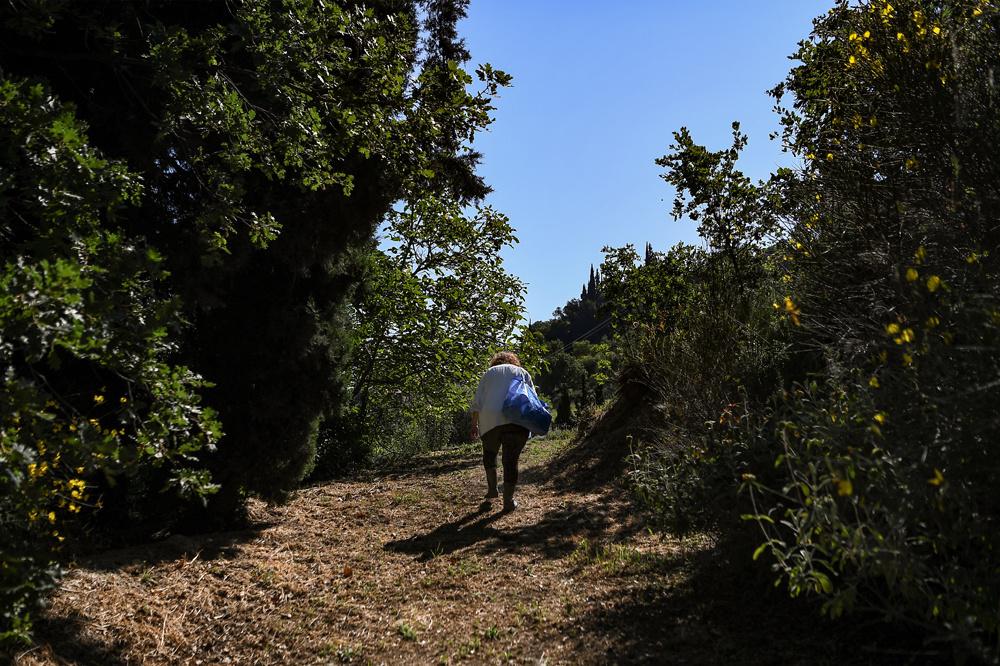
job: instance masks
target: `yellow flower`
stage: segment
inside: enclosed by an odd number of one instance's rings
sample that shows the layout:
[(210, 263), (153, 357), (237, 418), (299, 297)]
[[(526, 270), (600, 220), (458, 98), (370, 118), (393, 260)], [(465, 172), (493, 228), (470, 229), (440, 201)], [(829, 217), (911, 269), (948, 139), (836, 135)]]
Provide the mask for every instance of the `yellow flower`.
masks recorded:
[(786, 296), (784, 300), (784, 308), (786, 312), (791, 318), (796, 327), (800, 325), (800, 321), (799, 317), (800, 313), (800, 309), (789, 296)]
[(849, 41), (853, 41), (857, 39), (858, 39), (858, 35), (856, 32), (852, 32), (849, 36)]
[(886, 332), (891, 335), (896, 335), (900, 330), (900, 326), (896, 323), (891, 323), (886, 326)]
[(849, 496), (853, 493), (853, 489), (852, 482), (848, 479), (842, 479), (837, 481), (837, 491), (838, 495), (843, 496)]
[(940, 324), (940, 320), (937, 316), (933, 316), (933, 315), (926, 320), (926, 324), (928, 328), (934, 328)]
[(888, 419), (888, 415), (884, 412), (880, 411), (875, 414), (873, 418), (880, 425), (884, 425)]
[(972, 16), (975, 17), (981, 16), (983, 12), (981, 8), (977, 7), (972, 10)]
[(815, 160), (816, 157), (814, 153), (809, 153), (806, 155), (806, 159), (811, 160)]
[(941, 28), (938, 26), (934, 26), (932, 30), (935, 35), (939, 35), (941, 32)]
[(897, 40), (899, 41), (903, 41), (905, 38), (905, 36), (903, 32), (897, 32)]
[(119, 400), (120, 404), (127, 404), (128, 400), (125, 396), (121, 396)]
[(926, 251), (923, 246), (919, 246), (916, 251), (914, 256), (918, 263), (923, 261), (926, 257)]
[(826, 155), (826, 159), (827, 161), (831, 161), (835, 158), (834, 157), (833, 153), (827, 153)]
[(850, 55), (848, 61), (848, 65), (850, 66), (856, 64), (856, 58), (854, 55)]
[(50, 523), (54, 523), (56, 519), (56, 514), (52, 511), (51, 511), (47, 514), (47, 518)]
[(931, 479), (927, 480), (929, 484), (937, 487), (941, 486), (944, 482), (944, 478), (942, 473), (939, 469), (935, 468), (933, 469), (934, 475)]
[(941, 284), (941, 279), (936, 275), (931, 275), (927, 280), (926, 284), (928, 291), (933, 292), (937, 291)]
[(901, 333), (900, 337), (903, 341), (908, 343), (913, 341), (915, 337), (912, 328), (906, 328)]
[(879, 388), (880, 384), (876, 376), (872, 376), (869, 381), (868, 383), (871, 388)]
[(96, 405), (100, 405), (104, 403), (105, 399), (104, 395), (96, 394), (93, 396), (93, 400)]
[(917, 280), (919, 276), (918, 271), (912, 267), (907, 269), (905, 274), (905, 278), (907, 282), (913, 282)]

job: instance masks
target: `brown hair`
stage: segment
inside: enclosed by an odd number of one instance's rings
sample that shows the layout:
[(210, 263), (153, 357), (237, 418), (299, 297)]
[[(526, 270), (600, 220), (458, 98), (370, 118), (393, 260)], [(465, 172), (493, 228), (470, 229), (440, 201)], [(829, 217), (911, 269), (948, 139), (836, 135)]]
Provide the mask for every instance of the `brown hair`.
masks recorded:
[(512, 352), (506, 351), (495, 353), (490, 362), (490, 367), (502, 364), (512, 364), (521, 367), (521, 363), (517, 355)]

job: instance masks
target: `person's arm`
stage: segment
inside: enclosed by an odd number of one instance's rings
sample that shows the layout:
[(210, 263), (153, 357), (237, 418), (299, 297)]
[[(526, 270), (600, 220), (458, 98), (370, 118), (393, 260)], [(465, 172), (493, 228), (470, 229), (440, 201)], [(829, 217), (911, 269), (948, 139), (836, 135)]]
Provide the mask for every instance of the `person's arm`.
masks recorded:
[(472, 421), (471, 425), (470, 434), (471, 442), (479, 438), (479, 418), (482, 407), (482, 396), (485, 377), (480, 379), (471, 406), (471, 417)]

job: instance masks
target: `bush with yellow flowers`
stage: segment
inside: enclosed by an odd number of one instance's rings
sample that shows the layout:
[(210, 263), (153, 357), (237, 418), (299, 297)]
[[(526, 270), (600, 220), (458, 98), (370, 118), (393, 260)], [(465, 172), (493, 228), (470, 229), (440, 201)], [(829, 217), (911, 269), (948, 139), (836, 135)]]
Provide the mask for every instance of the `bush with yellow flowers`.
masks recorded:
[(26, 640), (37, 604), (57, 580), (63, 549), (71, 545), (82, 519), (102, 504), (101, 488), (145, 470), (158, 469), (175, 491), (196, 496), (212, 492), (214, 486), (194, 456), (212, 445), (220, 434), (213, 414), (199, 405), (198, 390), (203, 381), (189, 371), (168, 361), (173, 350), (170, 302), (156, 293), (160, 272), (157, 253), (143, 240), (116, 226), (116, 212), (136, 202), (142, 183), (120, 163), (108, 161), (88, 146), (85, 131), (69, 106), (58, 103), (42, 85), (0, 76), (0, 152), (9, 168), (0, 177), (0, 334), (0, 478), (0, 649)]
[(995, 255), (1000, 243), (1000, 92), (992, 74), (1000, 69), (1000, 4), (990, 0), (870, 0), (840, 3), (817, 21), (811, 38), (800, 45), (798, 64), (775, 92), (783, 108), (784, 139), (789, 150), (805, 159), (803, 169), (785, 185), (783, 214), (788, 236), (782, 266), (802, 332), (796, 344), (822, 358), (822, 370), (777, 395), (780, 483), (749, 482), (767, 539), (758, 554), (768, 551), (792, 593), (819, 593), (832, 614), (870, 607), (920, 628), (928, 637), (949, 639), (957, 654), (995, 660), (1000, 629), (1000, 461), (994, 448), (1000, 431), (1000, 266)]

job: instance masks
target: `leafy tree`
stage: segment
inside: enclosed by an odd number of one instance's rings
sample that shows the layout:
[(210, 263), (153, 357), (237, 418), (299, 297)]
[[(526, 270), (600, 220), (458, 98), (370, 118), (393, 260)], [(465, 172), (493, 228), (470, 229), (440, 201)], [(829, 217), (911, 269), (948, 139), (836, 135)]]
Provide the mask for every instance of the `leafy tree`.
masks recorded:
[(466, 215), (457, 203), (426, 197), (391, 213), (385, 229), (385, 247), (370, 252), (364, 289), (359, 293), (353, 315), (358, 339), (351, 385), (354, 427), (369, 440), (389, 442), (401, 436), (404, 422), (463, 411), (468, 403), (468, 387), (478, 377), (493, 352), (509, 346), (522, 312), (523, 285), (519, 279), (505, 271), (498, 253), (517, 242), (507, 217), (486, 206)]
[(509, 77), (485, 65), (477, 71), (484, 89), (470, 93), (471, 76), (461, 67), (468, 56), (454, 30), (466, 2), (391, 0), (371, 4), (298, 0), (203, 4), (194, 12), (187, 3), (163, 1), (146, 3), (7, 3), (0, 11), (0, 65), (5, 75), (41, 79), (89, 125), (91, 142), (105, 155), (124, 162), (142, 179), (146, 194), (118, 220), (125, 230), (143, 236), (161, 252), (168, 277), (157, 290), (180, 299), (186, 329), (177, 354), (215, 385), (205, 396), (219, 411), (227, 431), (216, 454), (205, 459), (223, 489), (214, 499), (217, 513), (229, 515), (248, 491), (274, 500), (294, 488), (313, 458), (315, 434), (322, 417), (337, 413), (346, 381), (342, 373), (350, 342), (347, 301), (359, 275), (356, 258), (394, 202), (421, 192), (464, 204), (488, 191), (473, 171), (479, 155), (467, 147), (475, 132), (490, 123), (491, 96)]

